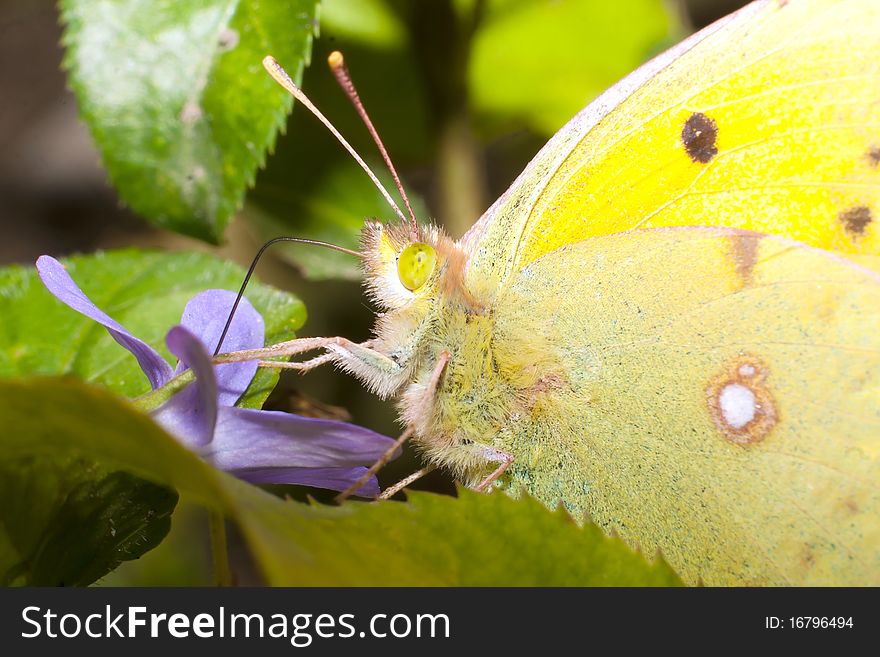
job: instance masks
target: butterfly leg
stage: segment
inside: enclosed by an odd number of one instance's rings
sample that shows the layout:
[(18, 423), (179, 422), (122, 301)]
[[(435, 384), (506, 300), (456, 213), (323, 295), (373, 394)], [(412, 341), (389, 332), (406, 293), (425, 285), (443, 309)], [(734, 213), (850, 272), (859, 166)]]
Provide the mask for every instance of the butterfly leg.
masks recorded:
[[(219, 364), (252, 360), (258, 360), (274, 357), (292, 356), (319, 349), (325, 349), (343, 357), (343, 360), (357, 359), (380, 370), (393, 370), (397, 368), (397, 363), (386, 355), (371, 348), (372, 340), (360, 344), (341, 337), (318, 338), (301, 338), (279, 343), (256, 349), (224, 353), (213, 358), (214, 363)], [(278, 366), (281, 364), (268, 361), (266, 366)], [(291, 363), (290, 365), (303, 365), (304, 363)], [(324, 357), (319, 357), (311, 360), (315, 361)], [(320, 363), (327, 362), (328, 358)]]
[(292, 356), (327, 347), (327, 345), (343, 338), (299, 338), (256, 349), (224, 353), (214, 357), (213, 362), (219, 364), (233, 362), (238, 362), (284, 356)]
[[(408, 371), (403, 365), (407, 360), (389, 356), (373, 348), (373, 340), (357, 344), (343, 337), (331, 337), (327, 338), (301, 338), (257, 349), (220, 354), (212, 360), (218, 364), (254, 360), (258, 360), (262, 366), (303, 371), (308, 371), (320, 365), (330, 362), (338, 363), (345, 369), (362, 380), (380, 396), (384, 398), (396, 391), (405, 381)], [(268, 358), (299, 355), (317, 349), (326, 349), (329, 353), (298, 363), (286, 363), (264, 360)]]
[(513, 455), (503, 451), (491, 448), (486, 448), (484, 452), (487, 462), (494, 463), (500, 463), (497, 468), (480, 482), (474, 489), (476, 492), (485, 492), (491, 484), (501, 476), (514, 461)]
[(401, 435), (366, 472), (345, 490), (336, 496), (333, 500), (337, 503), (341, 503), (359, 489), (386, 464), (393, 458), (395, 454), (402, 446), (404, 442), (410, 438), (414, 431), (414, 428), (410, 426)]
[(429, 465), (420, 469), (401, 480), (395, 484), (387, 488), (380, 494), (378, 499), (389, 499), (415, 481), (423, 477), (436, 469), (436, 465)]
[(434, 404), (435, 397), (441, 376), (445, 370), (450, 358), (450, 353), (445, 349), (440, 352), (437, 361), (428, 380), (424, 390), (420, 397), (410, 408), (407, 412), (410, 421), (417, 421), (417, 418), (426, 418)]
[[(362, 486), (386, 464), (388, 463), (404, 442), (410, 438), (416, 430), (411, 424), (395, 442), (366, 473), (348, 488), (337, 496), (334, 500), (338, 503), (343, 501)], [(443, 350), (440, 355), (430, 377), (423, 397), (426, 403), (430, 403), (436, 391), (441, 376), (449, 360), (449, 351)], [(386, 499), (413, 481), (433, 470), (435, 466), (429, 466), (418, 471), (391, 487), (392, 492), (387, 495), (383, 494), (379, 499)]]
[(332, 362), (334, 358), (334, 354), (324, 354), (302, 362), (274, 361), (258, 361), (258, 365), (262, 367), (278, 369), (286, 369), (298, 371), (302, 373), (308, 372), (325, 363)]

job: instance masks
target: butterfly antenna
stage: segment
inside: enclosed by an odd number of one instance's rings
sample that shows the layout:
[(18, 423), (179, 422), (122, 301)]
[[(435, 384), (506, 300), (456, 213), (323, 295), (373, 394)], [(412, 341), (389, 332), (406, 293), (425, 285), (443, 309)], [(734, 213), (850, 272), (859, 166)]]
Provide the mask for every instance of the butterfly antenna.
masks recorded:
[(328, 63), (338, 83), (343, 90), (358, 113), (375, 143), (394, 181), (398, 191), (409, 213), (413, 230), (418, 233), (418, 223), (410, 202), (388, 152), (371, 120), (368, 115), (355, 87), (341, 52), (333, 51), (328, 57)]
[(274, 80), (286, 90), (315, 116), (319, 119), (367, 174), (393, 210), (402, 221), (406, 221), (405, 216), (376, 176), (364, 161), (333, 125), (308, 98), (304, 93), (293, 81), (289, 75), (279, 63), (271, 56), (266, 56), (262, 61), (264, 67)]
[(290, 242), (320, 246), (358, 257), (362, 257), (362, 254), (356, 251), (330, 243), (310, 239), (282, 236), (280, 236), (267, 241), (259, 250), (253, 259), (242, 283), (214, 351), (213, 356), (218, 355), (231, 325), (232, 321), (246, 289), (259, 261), (266, 250), (271, 246), (280, 242)]

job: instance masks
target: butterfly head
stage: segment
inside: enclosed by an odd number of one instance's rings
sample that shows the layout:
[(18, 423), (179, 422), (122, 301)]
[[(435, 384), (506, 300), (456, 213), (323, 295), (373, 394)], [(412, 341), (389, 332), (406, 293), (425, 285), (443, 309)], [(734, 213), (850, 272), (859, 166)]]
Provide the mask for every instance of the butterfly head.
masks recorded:
[(417, 233), (411, 226), (404, 224), (383, 224), (377, 221), (368, 221), (362, 233), (362, 249), (366, 284), (371, 296), (386, 309), (391, 310), (434, 298), (446, 287), (457, 271), (462, 260), (454, 242), (435, 226), (419, 227)]

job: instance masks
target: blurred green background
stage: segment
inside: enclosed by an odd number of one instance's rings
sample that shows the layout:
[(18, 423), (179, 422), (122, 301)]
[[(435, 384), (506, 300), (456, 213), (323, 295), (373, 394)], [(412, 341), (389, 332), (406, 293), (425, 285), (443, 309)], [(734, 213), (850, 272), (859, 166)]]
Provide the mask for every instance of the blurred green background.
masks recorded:
[[(328, 52), (342, 50), (362, 98), (399, 169), (421, 220), (440, 222), (458, 238), (506, 188), (545, 141), (592, 98), (634, 68), (689, 33), (744, 4), (738, 0), (408, 0), (328, 0), (322, 4), (311, 66), (304, 75), (302, 88), (376, 170), (381, 168), (372, 142), (325, 65)], [(318, 122), (297, 105), (283, 136), (218, 248), (158, 229), (126, 208), (109, 183), (59, 64), (63, 54), (57, 10), (49, 0), (4, 0), (0, 7), (0, 220), (5, 228), (0, 250), (0, 264), (29, 263), (42, 253), (62, 255), (131, 245), (211, 250), (245, 265), (263, 241), (279, 234), (315, 237), (354, 248), (364, 217), (394, 218), (375, 189)], [(355, 340), (367, 339), (374, 315), (356, 283), (358, 272), (352, 259), (322, 250), (292, 247), (271, 252), (258, 269), (261, 279), (301, 296), (310, 312), (304, 335), (342, 335)], [(380, 402), (347, 377), (327, 368), (303, 377), (286, 375), (269, 401), (273, 408), (350, 419), (393, 436), (398, 433), (392, 404)], [(110, 574), (103, 583), (197, 584), (210, 582), (203, 516), (199, 510), (183, 507), (175, 515), (172, 533), (158, 549)], [(409, 451), (380, 474), (384, 486), (418, 468), (418, 457)], [(443, 473), (435, 473), (415, 486), (452, 493), (452, 484)], [(239, 574), (247, 584), (247, 565), (238, 560)]]

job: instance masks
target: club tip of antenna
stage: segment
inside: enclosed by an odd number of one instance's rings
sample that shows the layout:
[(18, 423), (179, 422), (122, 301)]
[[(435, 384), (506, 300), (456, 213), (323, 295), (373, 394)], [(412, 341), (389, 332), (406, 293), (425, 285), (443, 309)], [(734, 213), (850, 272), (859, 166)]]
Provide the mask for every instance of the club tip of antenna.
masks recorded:
[(344, 59), (342, 54), (339, 50), (335, 50), (329, 54), (327, 60), (328, 64), (331, 69), (336, 69), (341, 68), (344, 64)]
[(270, 55), (266, 55), (262, 60), (262, 65), (267, 69), (272, 69), (277, 67), (277, 62), (274, 57)]

